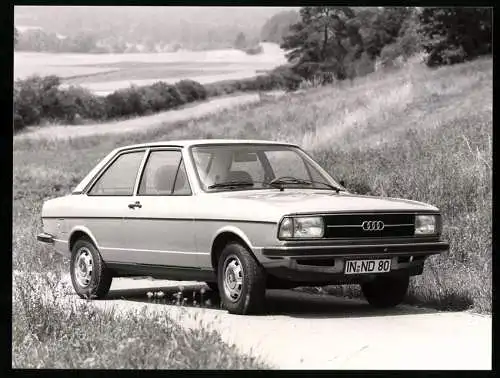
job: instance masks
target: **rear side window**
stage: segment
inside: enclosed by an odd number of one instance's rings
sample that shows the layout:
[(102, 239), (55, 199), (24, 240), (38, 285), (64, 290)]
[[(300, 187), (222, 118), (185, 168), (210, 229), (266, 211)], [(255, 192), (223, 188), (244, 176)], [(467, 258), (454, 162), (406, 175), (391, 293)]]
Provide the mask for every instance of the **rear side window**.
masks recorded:
[(160, 196), (173, 195), (187, 195), (191, 194), (190, 188), (180, 151), (152, 151), (148, 159), (144, 169), (138, 191), (138, 195), (156, 195)]
[(132, 196), (139, 168), (144, 156), (144, 151), (139, 151), (135, 152), (131, 152), (120, 155), (106, 170), (96, 182), (87, 194), (95, 196)]

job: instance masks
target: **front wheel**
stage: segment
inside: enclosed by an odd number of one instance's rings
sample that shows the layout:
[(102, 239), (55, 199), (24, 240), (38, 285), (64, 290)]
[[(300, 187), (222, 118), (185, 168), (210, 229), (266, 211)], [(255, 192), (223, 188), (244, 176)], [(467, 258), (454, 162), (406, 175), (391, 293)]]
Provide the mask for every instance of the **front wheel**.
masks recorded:
[(211, 291), (215, 292), (219, 292), (219, 290), (217, 282), (208, 282), (207, 280), (206, 284), (209, 288)]
[(231, 243), (226, 245), (221, 254), (218, 265), (218, 285), (220, 289), (220, 296), (223, 307), (230, 313), (244, 315), (244, 314), (259, 313), (263, 311), (265, 303), (265, 291), (266, 285), (265, 272), (248, 250), (239, 243)]
[(406, 295), (409, 284), (409, 275), (396, 276), (381, 276), (377, 277), (372, 281), (361, 284), (362, 291), (369, 304), (377, 308), (389, 308), (394, 307), (401, 303)]
[(77, 294), (82, 298), (94, 298), (99, 299), (105, 297), (109, 290), (112, 282), (112, 275), (102, 259), (99, 252), (92, 242), (87, 239), (78, 239), (75, 243), (72, 249), (72, 254), (70, 266), (70, 272), (73, 286)]

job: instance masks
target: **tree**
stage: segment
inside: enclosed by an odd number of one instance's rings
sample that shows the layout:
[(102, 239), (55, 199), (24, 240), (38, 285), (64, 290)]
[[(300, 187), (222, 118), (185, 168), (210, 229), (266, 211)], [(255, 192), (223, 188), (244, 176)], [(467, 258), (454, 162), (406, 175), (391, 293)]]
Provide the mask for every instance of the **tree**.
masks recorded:
[(72, 40), (75, 52), (82, 53), (88, 53), (93, 50), (96, 46), (96, 39), (93, 35), (82, 32), (79, 32)]
[(399, 32), (398, 43), (401, 49), (403, 57), (407, 58), (416, 53), (422, 50), (422, 37), (419, 32), (420, 28), (419, 12), (417, 8), (412, 8), (410, 14), (407, 18), (403, 23)]
[(283, 37), (290, 33), (290, 26), (300, 21), (300, 16), (298, 12), (294, 10), (291, 11), (286, 11), (278, 13), (272, 16), (263, 26), (261, 30), (261, 37), (262, 41), (275, 43), (280, 44), (283, 42)]
[(334, 74), (337, 78), (342, 79), (346, 77), (346, 59), (350, 54), (354, 60), (362, 54), (362, 40), (358, 32), (358, 28), (354, 22), (355, 11), (348, 7), (302, 7), (300, 12), (301, 21), (291, 26), (291, 33), (285, 37), (281, 47), (288, 51), (287, 58), (295, 67), (300, 74), (307, 78), (312, 76), (319, 72), (329, 72)]
[(247, 44), (247, 42), (245, 34), (243, 32), (239, 32), (234, 42), (234, 47), (239, 49), (243, 49), (246, 48)]
[(424, 8), (420, 15), (420, 31), (423, 36), (423, 48), (428, 54), (427, 65), (434, 66), (457, 63), (472, 59), (480, 55), (491, 54), (492, 50), (492, 8), (473, 8), (455, 7), (453, 8)]
[(370, 8), (366, 7), (357, 11), (355, 23), (358, 27), (363, 40), (363, 48), (372, 59), (378, 57), (385, 46), (394, 43), (400, 35), (401, 31), (403, 27), (414, 11), (413, 7), (386, 7)]

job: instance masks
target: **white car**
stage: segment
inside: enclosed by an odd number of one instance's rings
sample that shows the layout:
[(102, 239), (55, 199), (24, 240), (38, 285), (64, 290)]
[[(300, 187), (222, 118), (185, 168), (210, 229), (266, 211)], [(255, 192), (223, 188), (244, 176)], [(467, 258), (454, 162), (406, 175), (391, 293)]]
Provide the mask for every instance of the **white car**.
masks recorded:
[(297, 146), (284, 143), (242, 140), (185, 140), (152, 143), (122, 147), (111, 152), (86, 176), (70, 195), (46, 201), (42, 209), (43, 233), (37, 236), (39, 241), (52, 244), (58, 252), (71, 258), (70, 272), (75, 290), (82, 297), (102, 298), (106, 296), (113, 277), (134, 276), (203, 281), (220, 293), (222, 305), (231, 313), (245, 314), (263, 311), (266, 288), (290, 288), (300, 286), (359, 283), (368, 302), (377, 307), (395, 306), (402, 301), (407, 290), (410, 276), (422, 274), (425, 258), (449, 249), (448, 243), (440, 240), (441, 218), (438, 209), (430, 205), (414, 201), (351, 194)]

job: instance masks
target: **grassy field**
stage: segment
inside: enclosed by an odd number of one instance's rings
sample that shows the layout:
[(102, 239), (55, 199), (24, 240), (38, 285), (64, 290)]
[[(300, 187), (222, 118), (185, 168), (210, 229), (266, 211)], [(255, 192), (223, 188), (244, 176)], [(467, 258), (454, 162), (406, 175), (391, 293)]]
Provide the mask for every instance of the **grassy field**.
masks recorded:
[[(225, 111), (196, 120), (181, 122), (158, 130), (118, 135), (74, 138), (62, 141), (26, 140), (14, 141), (13, 269), (32, 272), (59, 272), (67, 269), (67, 264), (44, 247), (37, 244), (34, 237), (40, 229), (40, 211), (43, 200), (68, 193), (87, 172), (113, 148), (126, 144), (183, 138), (247, 138), (279, 140), (299, 143), (319, 161), (336, 179), (344, 179), (348, 188), (361, 193), (407, 198), (431, 203), (442, 210), (444, 225), (444, 238), (450, 242), (450, 252), (428, 259), (423, 275), (413, 279), (407, 302), (447, 309), (473, 309), (480, 312), (491, 312), (492, 290), (492, 252), (491, 248), (492, 194), (492, 59), (481, 59), (470, 63), (430, 70), (418, 64), (411, 64), (397, 72), (375, 74), (356, 80)], [(38, 350), (52, 350), (55, 331), (48, 331), (47, 341), (35, 341), (27, 347), (20, 342), (29, 335), (16, 314), (27, 309), (17, 305), (14, 309), (14, 348), (20, 355), (16, 357), (19, 365), (25, 366), (23, 359)], [(337, 294), (360, 295), (356, 287), (333, 288), (327, 287), (320, 290)], [(42, 307), (55, 319), (59, 319), (58, 306)], [(80, 363), (92, 355), (86, 349), (78, 349)], [(79, 332), (89, 332), (85, 320), (74, 327)], [(110, 324), (111, 320), (98, 313), (98, 324)], [(120, 342), (124, 341), (125, 334), (104, 335)], [(101, 353), (105, 351), (96, 340), (104, 342), (96, 334), (93, 344)], [(70, 332), (57, 321), (52, 326), (63, 332)], [(37, 290), (25, 290), (25, 297), (37, 296)]]

